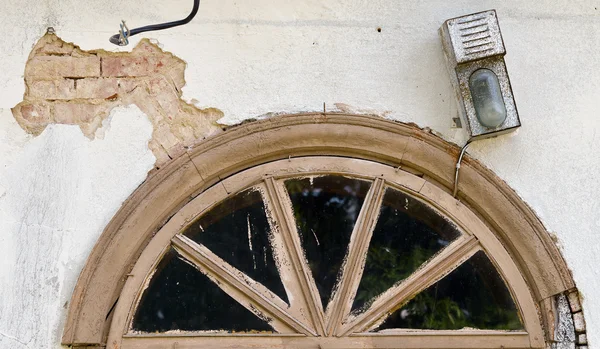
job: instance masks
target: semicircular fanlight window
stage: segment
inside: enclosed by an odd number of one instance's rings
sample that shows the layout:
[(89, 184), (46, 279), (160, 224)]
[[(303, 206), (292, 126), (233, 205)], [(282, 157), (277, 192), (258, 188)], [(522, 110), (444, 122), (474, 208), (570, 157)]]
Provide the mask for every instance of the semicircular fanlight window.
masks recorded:
[[(493, 330), (521, 330), (523, 326), (516, 306), (506, 284), (475, 238), (464, 233), (453, 223), (428, 204), (407, 193), (389, 186), (379, 179), (375, 182), (338, 175), (324, 175), (275, 181), (276, 191), (251, 188), (232, 195), (203, 214), (173, 239), (173, 246), (162, 258), (142, 294), (130, 328), (137, 332), (197, 331), (295, 333), (312, 336), (345, 336), (353, 333), (378, 332), (383, 335), (392, 329), (443, 330), (470, 328)], [(451, 256), (456, 262), (444, 263)]]

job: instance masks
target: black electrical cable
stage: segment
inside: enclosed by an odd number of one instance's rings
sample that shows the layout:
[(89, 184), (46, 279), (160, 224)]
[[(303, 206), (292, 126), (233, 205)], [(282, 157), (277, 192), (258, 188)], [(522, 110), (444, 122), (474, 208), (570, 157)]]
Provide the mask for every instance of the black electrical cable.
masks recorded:
[[(175, 21), (158, 24), (149, 25), (132, 29), (126, 32), (128, 37), (144, 32), (162, 30), (186, 24), (190, 22), (196, 15), (198, 11), (199, 7), (200, 0), (194, 0), (194, 5), (192, 10), (188, 16), (184, 19)], [(111, 43), (118, 45), (125, 45), (121, 40), (121, 33), (114, 35), (109, 39)]]

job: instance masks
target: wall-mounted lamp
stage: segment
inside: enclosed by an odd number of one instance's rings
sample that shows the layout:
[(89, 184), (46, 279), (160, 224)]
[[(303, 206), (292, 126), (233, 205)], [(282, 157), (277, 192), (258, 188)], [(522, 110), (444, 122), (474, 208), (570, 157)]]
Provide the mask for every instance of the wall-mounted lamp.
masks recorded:
[(471, 140), (486, 138), (512, 131), (520, 126), (520, 122), (513, 96), (504, 60), (505, 50), (495, 10), (491, 10), (446, 20), (440, 30), (444, 51), (458, 99), (461, 124), (466, 128)]
[(512, 131), (521, 126), (507, 71), (503, 57), (506, 53), (495, 10), (491, 10), (446, 20), (440, 29), (444, 52), (459, 104), (460, 124), (465, 126), (470, 138), (461, 150), (456, 166), (453, 195), (457, 197), (460, 165), (467, 147), (472, 141), (496, 136)]

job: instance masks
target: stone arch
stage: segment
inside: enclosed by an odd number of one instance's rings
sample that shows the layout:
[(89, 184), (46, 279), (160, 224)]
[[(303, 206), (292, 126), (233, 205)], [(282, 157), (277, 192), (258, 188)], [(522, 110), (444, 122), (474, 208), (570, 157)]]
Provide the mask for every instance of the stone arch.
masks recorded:
[[(109, 223), (93, 250), (80, 276), (72, 297), (62, 342), (68, 345), (104, 345), (115, 305), (130, 271), (139, 256), (154, 234), (183, 206), (200, 193), (228, 176), (257, 165), (290, 157), (328, 155), (365, 159), (397, 167), (417, 175), (448, 193), (452, 190), (455, 163), (459, 150), (456, 146), (414, 126), (385, 120), (379, 117), (336, 113), (311, 113), (282, 116), (235, 126), (218, 135), (203, 141), (152, 174), (129, 198)], [(553, 340), (555, 309), (552, 305), (556, 295), (575, 289), (574, 281), (559, 251), (548, 233), (533, 212), (506, 183), (477, 161), (467, 156), (463, 162), (457, 198), (486, 223), (506, 248), (525, 279), (541, 312), (549, 340)]]

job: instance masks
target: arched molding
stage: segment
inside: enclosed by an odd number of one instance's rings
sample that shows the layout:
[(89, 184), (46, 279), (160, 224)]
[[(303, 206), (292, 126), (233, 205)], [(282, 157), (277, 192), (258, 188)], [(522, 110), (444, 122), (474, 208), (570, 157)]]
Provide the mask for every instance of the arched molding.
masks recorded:
[[(283, 116), (242, 124), (201, 142), (151, 175), (130, 197), (111, 221), (96, 244), (80, 276), (71, 300), (62, 342), (69, 345), (105, 345), (113, 310), (127, 277), (141, 253), (155, 233), (182, 207), (208, 188), (231, 175), (260, 164), (292, 157), (324, 155), (365, 159), (389, 165), (420, 176), (432, 187), (448, 193), (452, 188), (455, 162), (459, 151), (458, 147), (414, 126), (390, 121), (374, 116), (316, 113)], [(542, 310), (545, 299), (575, 287), (574, 283), (563, 259), (548, 233), (533, 212), (506, 183), (477, 161), (467, 156), (463, 161), (458, 199), (463, 203), (489, 227), (504, 246), (522, 274), (535, 300)], [(553, 319), (543, 316), (546, 329), (550, 329)]]

